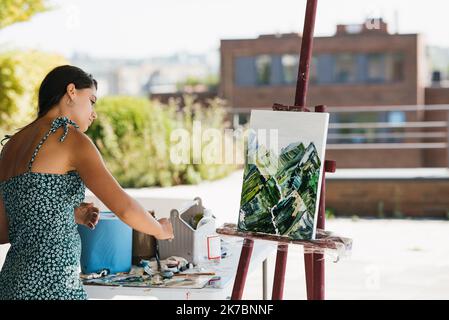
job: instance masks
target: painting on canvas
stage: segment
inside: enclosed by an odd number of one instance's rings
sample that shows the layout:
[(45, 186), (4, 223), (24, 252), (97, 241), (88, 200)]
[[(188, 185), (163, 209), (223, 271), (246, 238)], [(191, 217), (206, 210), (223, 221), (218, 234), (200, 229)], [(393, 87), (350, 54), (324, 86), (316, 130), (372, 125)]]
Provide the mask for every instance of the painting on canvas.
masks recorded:
[(329, 117), (329, 113), (275, 111), (253, 110), (251, 114), (250, 125), (247, 136), (248, 140), (239, 215), (238, 227), (239, 231), (248, 231), (287, 236), (292, 239), (301, 240), (310, 240), (315, 238), (318, 211)]

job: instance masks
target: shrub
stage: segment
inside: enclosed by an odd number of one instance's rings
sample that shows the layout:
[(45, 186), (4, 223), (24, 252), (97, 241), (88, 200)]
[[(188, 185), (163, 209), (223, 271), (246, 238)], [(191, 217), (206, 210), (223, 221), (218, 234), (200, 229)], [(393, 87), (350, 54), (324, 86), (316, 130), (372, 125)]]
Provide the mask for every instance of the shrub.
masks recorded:
[(192, 137), (193, 121), (200, 120), (203, 126), (223, 130), (229, 125), (225, 120), (226, 115), (221, 103), (218, 99), (210, 102), (210, 106), (206, 108), (193, 102), (193, 97), (185, 97), (185, 107), (179, 108), (176, 101), (172, 100), (167, 106), (144, 98), (124, 97), (107, 97), (99, 99), (96, 109), (98, 117), (87, 133), (92, 139), (100, 151), (110, 171), (123, 187), (169, 186), (179, 184), (195, 184), (205, 180), (214, 180), (225, 176), (237, 168), (233, 165), (215, 164), (207, 164), (203, 163), (195, 164), (191, 161), (187, 164), (174, 164), (170, 159), (171, 135), (174, 130), (179, 128), (186, 129)]

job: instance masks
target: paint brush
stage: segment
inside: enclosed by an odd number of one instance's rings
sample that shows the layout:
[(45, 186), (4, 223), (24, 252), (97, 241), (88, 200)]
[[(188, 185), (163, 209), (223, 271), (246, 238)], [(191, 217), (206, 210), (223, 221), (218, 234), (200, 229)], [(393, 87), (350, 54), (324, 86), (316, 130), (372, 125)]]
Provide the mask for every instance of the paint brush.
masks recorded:
[[(155, 239), (155, 256), (157, 263), (157, 271), (161, 271), (161, 265), (159, 251), (158, 241), (159, 240)], [(153, 217), (154, 218), (156, 219), (155, 213), (152, 209), (151, 211), (148, 211)]]
[(158, 271), (161, 271), (161, 265), (159, 253), (158, 240), (156, 240), (155, 249), (155, 255), (157, 263)]
[(180, 273), (174, 274), (175, 278), (177, 276), (192, 276), (205, 275), (209, 275), (213, 276), (217, 273), (213, 272), (196, 272), (198, 273), (193, 272), (191, 273)]

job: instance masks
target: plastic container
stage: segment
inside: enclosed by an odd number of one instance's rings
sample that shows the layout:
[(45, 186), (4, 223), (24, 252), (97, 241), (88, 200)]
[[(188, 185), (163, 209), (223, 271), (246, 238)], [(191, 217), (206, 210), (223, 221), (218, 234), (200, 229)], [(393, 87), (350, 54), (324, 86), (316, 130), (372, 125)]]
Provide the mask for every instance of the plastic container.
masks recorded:
[(97, 273), (104, 269), (108, 269), (111, 274), (122, 272), (128, 272), (131, 270), (132, 256), (132, 228), (127, 225), (123, 222), (115, 215), (109, 211), (100, 212), (100, 218), (96, 228), (92, 230), (84, 226), (78, 226), (78, 230), (80, 234), (82, 244), (81, 261), (81, 270), (83, 274)]
[(215, 223), (215, 220), (210, 209), (204, 209), (203, 217), (201, 219), (198, 223), (196, 227), (197, 230), (201, 227), (208, 224), (212, 222)]
[[(156, 255), (156, 240), (154, 236), (143, 233), (133, 229), (132, 244), (132, 265), (139, 265), (141, 260), (149, 260)], [(149, 210), (148, 212), (154, 217), (155, 217), (154, 211)]]
[[(212, 235), (216, 235), (215, 217), (213, 216), (211, 211), (203, 207), (201, 199), (197, 197), (180, 210), (176, 209), (171, 210), (170, 217), (173, 226), (174, 236), (174, 240), (158, 240), (160, 258), (165, 259), (171, 256), (177, 256), (185, 258), (189, 262), (197, 265), (202, 263), (208, 261), (208, 237)], [(199, 215), (203, 217), (196, 223)]]

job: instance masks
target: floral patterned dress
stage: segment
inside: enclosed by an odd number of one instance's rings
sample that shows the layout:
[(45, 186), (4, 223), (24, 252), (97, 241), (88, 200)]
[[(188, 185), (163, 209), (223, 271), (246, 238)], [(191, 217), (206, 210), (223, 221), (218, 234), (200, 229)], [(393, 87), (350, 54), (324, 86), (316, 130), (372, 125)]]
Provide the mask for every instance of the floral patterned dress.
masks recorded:
[(0, 299), (88, 299), (79, 277), (79, 269), (81, 249), (81, 243), (74, 216), (74, 208), (80, 205), (84, 198), (85, 186), (79, 175), (76, 171), (70, 171), (64, 174), (56, 174), (31, 172), (33, 162), (39, 150), (50, 134), (55, 133), (61, 126), (64, 131), (59, 141), (63, 142), (68, 132), (68, 124), (78, 127), (74, 122), (65, 117), (58, 117), (53, 121), (50, 129), (37, 146), (28, 166), (28, 171), (0, 183), (0, 189), (9, 222), (9, 239), (11, 246), (7, 254), (5, 262), (0, 273)]

